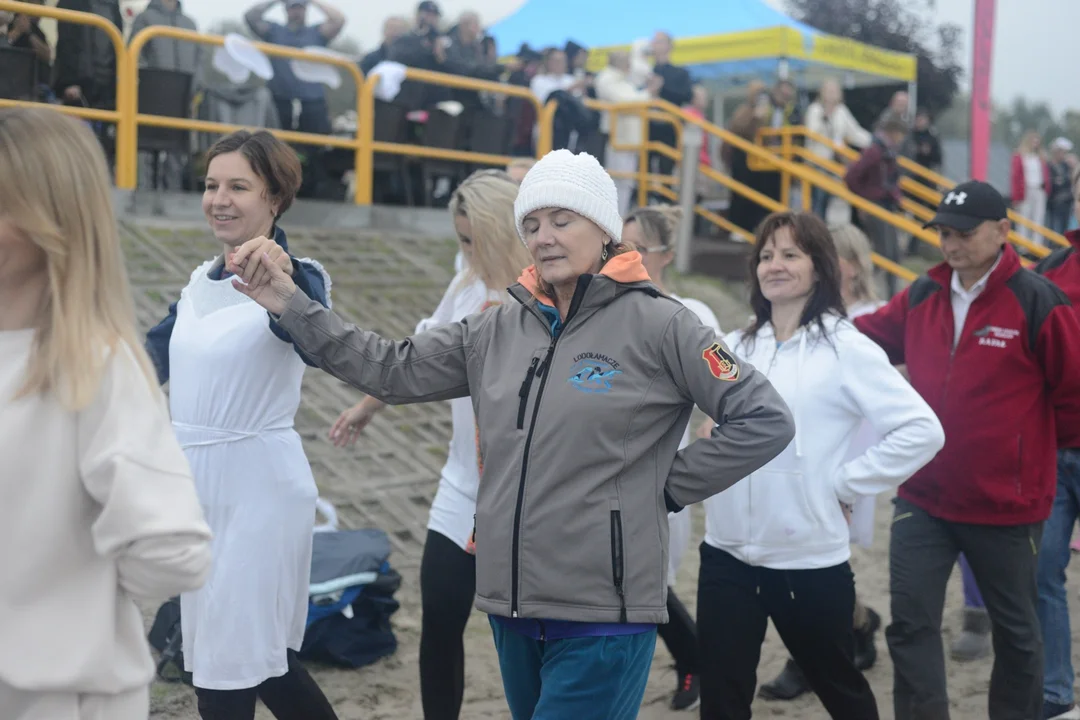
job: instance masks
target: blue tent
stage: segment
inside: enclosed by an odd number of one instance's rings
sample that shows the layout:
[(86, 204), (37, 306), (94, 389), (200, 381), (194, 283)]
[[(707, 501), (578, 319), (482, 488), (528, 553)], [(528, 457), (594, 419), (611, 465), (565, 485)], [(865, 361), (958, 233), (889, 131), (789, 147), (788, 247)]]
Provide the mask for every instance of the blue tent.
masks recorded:
[(688, 0), (659, 4), (654, 0), (528, 0), (521, 8), (489, 29), (503, 55), (514, 54), (524, 42), (534, 49), (564, 45), (570, 39), (595, 51), (590, 57), (590, 67), (604, 64), (607, 51), (620, 48), (663, 29), (677, 39), (672, 61), (687, 67), (699, 79), (735, 84), (752, 77), (764, 79), (785, 69), (794, 77), (813, 82), (811, 76), (844, 73), (848, 86), (914, 82), (916, 58), (825, 34), (794, 20), (760, 0), (713, 0), (699, 3)]

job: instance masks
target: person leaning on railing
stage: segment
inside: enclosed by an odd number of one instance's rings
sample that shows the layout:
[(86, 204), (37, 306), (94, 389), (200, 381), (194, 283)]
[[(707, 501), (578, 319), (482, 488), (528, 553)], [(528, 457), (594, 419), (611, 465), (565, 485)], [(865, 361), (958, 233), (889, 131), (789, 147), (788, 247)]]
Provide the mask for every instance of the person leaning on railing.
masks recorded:
[[(899, 208), (902, 197), (899, 187), (900, 174), (897, 159), (908, 132), (908, 125), (899, 115), (889, 114), (876, 127), (873, 141), (855, 162), (848, 168), (844, 182), (853, 193), (878, 205), (889, 212), (894, 212)], [(900, 261), (897, 227), (866, 211), (860, 211), (859, 219), (871, 240), (876, 252), (895, 263)], [(886, 273), (885, 280), (890, 298), (897, 290), (897, 277), (891, 273)]]

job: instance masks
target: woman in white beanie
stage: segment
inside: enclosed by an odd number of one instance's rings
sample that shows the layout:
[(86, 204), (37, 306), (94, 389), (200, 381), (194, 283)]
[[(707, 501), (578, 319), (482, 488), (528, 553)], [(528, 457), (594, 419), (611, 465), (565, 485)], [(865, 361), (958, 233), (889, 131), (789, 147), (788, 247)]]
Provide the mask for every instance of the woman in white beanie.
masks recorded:
[[(790, 412), (763, 375), (737, 360), (691, 310), (661, 294), (649, 280), (639, 255), (620, 243), (622, 225), (614, 183), (593, 156), (561, 150), (546, 155), (525, 177), (514, 205), (518, 231), (535, 262), (508, 291), (514, 301), (395, 343), (349, 324), (304, 294), (268, 257), (239, 252), (229, 265), (240, 277), (235, 286), (266, 308), (323, 369), (392, 405), (471, 396), (478, 426), (481, 472), (473, 537), (476, 551), (476, 606), (490, 616), (511, 715), (517, 720), (572, 717), (576, 720), (631, 719), (637, 717), (654, 651), (657, 624), (666, 622), (668, 513), (722, 491), (774, 457), (794, 437)], [(677, 449), (695, 403), (718, 424), (710, 437)]]

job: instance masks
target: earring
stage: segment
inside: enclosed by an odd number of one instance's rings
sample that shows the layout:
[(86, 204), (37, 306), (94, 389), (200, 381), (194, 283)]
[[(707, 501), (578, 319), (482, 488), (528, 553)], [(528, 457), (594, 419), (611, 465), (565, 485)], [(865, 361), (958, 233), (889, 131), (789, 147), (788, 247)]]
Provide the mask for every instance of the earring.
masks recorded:
[(602, 251), (601, 258), (605, 263), (608, 258), (608, 252), (607, 245), (605, 244)]

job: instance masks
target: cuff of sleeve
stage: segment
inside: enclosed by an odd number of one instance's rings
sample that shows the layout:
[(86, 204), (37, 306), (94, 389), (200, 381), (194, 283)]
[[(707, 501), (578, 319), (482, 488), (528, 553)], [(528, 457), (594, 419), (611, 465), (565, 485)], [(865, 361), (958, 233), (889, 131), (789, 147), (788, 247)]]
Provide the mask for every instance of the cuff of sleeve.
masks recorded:
[(669, 513), (678, 513), (684, 508), (677, 503), (668, 490), (665, 487), (664, 492), (664, 499), (666, 508)]
[(289, 301), (284, 311), (280, 316), (276, 316), (272, 313), (268, 313), (283, 329), (287, 330), (298, 321), (299, 321), (310, 301), (306, 294), (298, 287)]
[(842, 475), (835, 484), (834, 489), (838, 501), (847, 505), (853, 505), (857, 497), (855, 493), (851, 492), (848, 488)]

